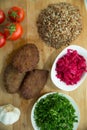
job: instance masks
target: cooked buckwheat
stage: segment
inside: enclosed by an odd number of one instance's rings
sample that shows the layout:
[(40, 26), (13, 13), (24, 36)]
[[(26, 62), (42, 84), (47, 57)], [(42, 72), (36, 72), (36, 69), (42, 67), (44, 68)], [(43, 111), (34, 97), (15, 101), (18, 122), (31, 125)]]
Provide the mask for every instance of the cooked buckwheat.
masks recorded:
[(42, 10), (38, 17), (37, 21), (37, 25), (39, 34), (43, 41), (48, 44), (48, 45), (53, 47), (57, 49), (58, 48), (59, 48), (64, 45), (67, 45), (77, 38), (77, 37), (81, 32), (82, 28), (82, 24), (80, 12), (78, 8), (77, 7), (70, 4), (68, 3), (63, 2), (56, 4), (52, 4), (47, 7), (46, 9)]

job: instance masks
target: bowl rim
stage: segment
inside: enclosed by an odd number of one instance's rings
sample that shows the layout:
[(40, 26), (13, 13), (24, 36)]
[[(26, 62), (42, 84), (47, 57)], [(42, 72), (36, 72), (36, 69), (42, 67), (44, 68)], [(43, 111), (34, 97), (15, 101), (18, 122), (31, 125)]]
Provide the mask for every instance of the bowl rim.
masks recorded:
[(77, 104), (72, 97), (66, 94), (58, 92), (49, 92), (45, 94), (38, 98), (38, 99), (34, 104), (31, 111), (31, 123), (34, 129), (35, 130), (40, 130), (39, 126), (38, 128), (34, 119), (34, 111), (37, 104), (37, 102), (39, 102), (42, 98), (46, 98), (48, 95), (57, 93), (62, 96), (63, 96), (68, 99), (74, 108), (75, 109), (75, 113), (78, 118), (78, 122), (75, 122), (74, 125), (73, 130), (77, 130), (78, 127), (80, 122), (80, 112), (79, 108)]
[(60, 81), (60, 79), (56, 77), (56, 73), (55, 69), (56, 67), (56, 63), (60, 57), (62, 57), (65, 53), (66, 55), (67, 49), (70, 49), (77, 50), (78, 54), (82, 55), (85, 59), (87, 64), (87, 50), (80, 46), (75, 45), (71, 45), (67, 47), (60, 52), (55, 59), (52, 66), (51, 71), (51, 79), (54, 85), (58, 88), (65, 91), (72, 91), (78, 88), (82, 83), (85, 79), (87, 75), (87, 71), (86, 73), (85, 71), (80, 81), (76, 82), (78, 83), (73, 85), (68, 85), (62, 81)]
[(87, 10), (87, 0), (84, 0), (84, 2), (86, 10)]

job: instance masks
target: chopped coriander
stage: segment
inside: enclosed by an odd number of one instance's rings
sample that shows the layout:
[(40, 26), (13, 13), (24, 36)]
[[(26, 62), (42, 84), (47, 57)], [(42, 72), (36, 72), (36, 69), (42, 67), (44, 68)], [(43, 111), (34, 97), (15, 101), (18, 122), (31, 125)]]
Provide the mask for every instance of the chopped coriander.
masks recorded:
[(34, 112), (34, 117), (36, 124), (40, 129), (41, 130), (73, 130), (73, 124), (76, 122), (78, 122), (77, 117), (75, 114), (75, 110), (69, 100), (65, 97), (57, 93), (52, 93), (54, 94), (47, 95), (46, 98), (43, 98), (37, 102)]

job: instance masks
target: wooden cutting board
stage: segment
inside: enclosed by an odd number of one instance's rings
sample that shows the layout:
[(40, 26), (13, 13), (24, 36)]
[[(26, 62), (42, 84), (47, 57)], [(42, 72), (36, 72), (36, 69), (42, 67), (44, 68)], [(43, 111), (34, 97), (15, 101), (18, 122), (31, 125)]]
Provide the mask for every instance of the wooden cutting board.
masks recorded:
[[(25, 15), (25, 19), (22, 23), (23, 29), (24, 29), (24, 33), (21, 39), (20, 39), (15, 42), (7, 41), (7, 43), (4, 47), (0, 49), (0, 105), (4, 105), (10, 103), (19, 108), (20, 108), (21, 112), (21, 116), (19, 121), (13, 125), (11, 126), (5, 126), (0, 123), (0, 130), (33, 130), (31, 123), (30, 117), (31, 115), (31, 110), (33, 105), (37, 99), (38, 97), (34, 99), (29, 100), (25, 100), (21, 98), (20, 97), (18, 94), (9, 94), (5, 91), (3, 83), (3, 76), (4, 66), (6, 65), (7, 61), (7, 59), (11, 53), (12, 52), (16, 49), (20, 47), (22, 45), (28, 43), (33, 43), (38, 47), (40, 55), (40, 60), (37, 66), (37, 68), (42, 69), (47, 69), (50, 71), (52, 64), (56, 56), (61, 52), (63, 48), (56, 50), (52, 48), (47, 46), (39, 37), (38, 32), (37, 34), (36, 20), (40, 11), (41, 10), (45, 8), (48, 4), (53, 3), (57, 3), (62, 1), (71, 3), (74, 5), (78, 6), (81, 12), (83, 20), (83, 30), (80, 36), (74, 41), (70, 44), (74, 44), (79, 45), (87, 49), (87, 12), (86, 12), (83, 0), (0, 0), (0, 8), (4, 10), (7, 16), (8, 9), (13, 6), (19, 6), (23, 8), (24, 8), (26, 16)], [(50, 78), (50, 74), (48, 80), (48, 81), (40, 95), (40, 96), (45, 93), (52, 91), (62, 92), (69, 95), (75, 100), (79, 107), (81, 115), (81, 118), (78, 130), (87, 130), (87, 77), (86, 79), (82, 85), (77, 89), (71, 92), (67, 92), (60, 90), (54, 86)], [(3, 25), (0, 25), (0, 27), (1, 29)]]

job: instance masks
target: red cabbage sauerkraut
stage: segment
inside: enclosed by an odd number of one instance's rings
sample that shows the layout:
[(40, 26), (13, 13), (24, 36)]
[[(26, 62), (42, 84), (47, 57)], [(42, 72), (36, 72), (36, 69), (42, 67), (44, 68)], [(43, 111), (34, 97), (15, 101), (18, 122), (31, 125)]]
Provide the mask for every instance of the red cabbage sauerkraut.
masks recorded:
[(66, 83), (68, 85), (72, 85), (77, 84), (77, 83), (81, 78), (83, 76), (84, 72), (87, 72), (86, 67), (86, 61), (84, 57), (79, 54), (78, 53), (76, 50), (68, 49), (66, 54), (62, 57), (59, 59), (58, 60), (56, 64), (56, 70), (55, 68), (57, 75), (56, 73), (57, 78), (58, 78), (62, 81)]

